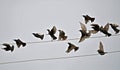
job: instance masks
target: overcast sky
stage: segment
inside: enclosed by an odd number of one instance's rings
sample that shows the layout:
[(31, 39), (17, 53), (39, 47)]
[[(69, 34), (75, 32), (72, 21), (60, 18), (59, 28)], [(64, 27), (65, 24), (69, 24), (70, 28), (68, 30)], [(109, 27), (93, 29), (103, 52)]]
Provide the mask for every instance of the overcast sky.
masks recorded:
[[(87, 14), (91, 16), (96, 18), (94, 22), (100, 24), (100, 25), (104, 25), (108, 22), (115, 23), (120, 25), (120, 10), (119, 5), (120, 1), (118, 0), (58, 0), (8, 0), (0, 0), (0, 44), (5, 43), (14, 43), (13, 39), (15, 39), (19, 38), (24, 41), (27, 42), (36, 42), (41, 41), (33, 36), (32, 34), (33, 32), (37, 32), (47, 34), (47, 30), (45, 29), (50, 29), (54, 26), (65, 31), (68, 36), (69, 40), (71, 38), (77, 38), (81, 36), (81, 34), (78, 30), (80, 29), (80, 26), (79, 21), (84, 22), (82, 15)], [(29, 44), (28, 43), (26, 47), (22, 47), (18, 49), (15, 44), (15, 48), (14, 52), (7, 52), (1, 49), (0, 50), (0, 63), (4, 62), (15, 61), (19, 61), (32, 59), (43, 58), (48, 58), (72, 56), (80, 55), (93, 54), (97, 54), (97, 50), (99, 45), (99, 42), (102, 41), (105, 51), (115, 51), (120, 50), (120, 36), (115, 36), (117, 37), (101, 38), (91, 38), (84, 41), (78, 44), (78, 40), (74, 40), (70, 41), (46, 43)], [(4, 65), (0, 65), (0, 69), (3, 70), (55, 70), (103, 70), (119, 70), (120, 68), (120, 53), (110, 53), (112, 54), (107, 54), (103, 56), (98, 55), (96, 56), (84, 57), (68, 59), (53, 60), (45, 61), (37, 61), (21, 63), (8, 64)], [(79, 46), (79, 50), (76, 52), (73, 51), (68, 54), (65, 52), (68, 46), (67, 42), (71, 42), (77, 46)], [(51, 40), (50, 36), (45, 35), (45, 39), (42, 41)], [(98, 34), (92, 36), (92, 37), (97, 36), (103, 36), (105, 35), (99, 32)], [(114, 35), (114, 31), (111, 29), (108, 31)], [(90, 28), (90, 24), (92, 23), (89, 23), (86, 25), (89, 30)], [(0, 45), (0, 49), (4, 46)], [(58, 32), (57, 31), (56, 36), (58, 36)]]

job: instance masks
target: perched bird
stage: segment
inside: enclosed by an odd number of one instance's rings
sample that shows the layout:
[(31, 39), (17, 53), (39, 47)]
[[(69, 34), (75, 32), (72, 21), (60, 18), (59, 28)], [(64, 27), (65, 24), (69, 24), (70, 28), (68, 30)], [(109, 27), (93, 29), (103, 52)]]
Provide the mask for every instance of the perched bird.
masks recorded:
[(83, 15), (85, 22), (86, 25), (89, 21), (94, 22), (95, 18), (93, 18), (87, 15)]
[(112, 35), (109, 33), (108, 34), (109, 27), (109, 23), (107, 23), (104, 27), (104, 29), (102, 25), (100, 28), (100, 32), (104, 33), (105, 35), (109, 37), (110, 36)]
[(80, 42), (84, 41), (85, 39), (90, 37), (91, 36), (91, 32), (90, 30), (87, 34), (87, 29), (85, 25), (84, 24), (80, 22), (81, 28), (83, 30), (79, 30), (81, 33), (82, 34), (79, 41)]
[(62, 30), (58, 30), (59, 32), (59, 40), (66, 40), (67, 38), (67, 36), (65, 36), (65, 32)]
[(100, 29), (99, 25), (97, 24), (91, 24), (91, 25), (94, 30), (91, 30), (92, 35), (93, 34), (96, 34)]
[(110, 22), (110, 24), (112, 28), (115, 32), (116, 34), (119, 33), (120, 30), (116, 28), (120, 26), (116, 24), (111, 24)]
[(53, 40), (56, 40), (58, 38), (53, 34), (55, 34), (57, 29), (56, 28), (54, 25), (53, 28), (51, 30), (47, 29), (49, 35), (50, 35)]
[(44, 34), (35, 33), (31, 33), (37, 38), (40, 38), (42, 41), (44, 37)]
[(6, 46), (5, 48), (1, 48), (4, 49), (5, 51), (9, 51), (13, 52), (14, 48), (14, 45), (10, 46), (12, 45), (5, 43), (1, 45)]
[(103, 55), (107, 52), (104, 52), (104, 50), (102, 42), (100, 42), (99, 45), (99, 49), (96, 51), (101, 55)]
[(26, 46), (26, 43), (21, 41), (20, 39), (14, 39), (14, 41), (15, 41), (17, 46), (18, 46), (19, 49), (21, 45), (24, 47)]
[(76, 46), (71, 43), (68, 42), (68, 46), (69, 44), (67, 51), (66, 52), (68, 53), (72, 51), (72, 50), (76, 51), (80, 48)]

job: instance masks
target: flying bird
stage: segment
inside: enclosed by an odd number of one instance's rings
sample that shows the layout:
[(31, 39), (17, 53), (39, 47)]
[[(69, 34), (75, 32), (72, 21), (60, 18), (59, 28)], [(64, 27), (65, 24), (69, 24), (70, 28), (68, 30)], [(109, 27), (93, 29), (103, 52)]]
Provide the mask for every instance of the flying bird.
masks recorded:
[(21, 44), (24, 48), (26, 45), (27, 44), (19, 39), (14, 39), (14, 41), (15, 41), (18, 48), (20, 48)]
[(107, 52), (104, 52), (104, 50), (102, 42), (100, 42), (99, 45), (99, 49), (96, 51), (101, 55), (103, 55)]
[(93, 29), (92, 31), (91, 29), (91, 33), (94, 34), (96, 34), (99, 30), (100, 32), (100, 28), (98, 24), (91, 24), (91, 25)]
[(6, 51), (11, 51), (12, 53), (14, 49), (14, 45), (10, 45), (10, 44), (5, 43), (1, 45), (6, 46), (5, 48), (1, 48), (4, 49)]
[(81, 30), (79, 30), (81, 33), (82, 34), (79, 41), (80, 42), (84, 41), (85, 39), (90, 37), (91, 36), (91, 32), (90, 30), (87, 34), (87, 29), (85, 25), (84, 24), (80, 22), (81, 28)]
[(67, 36), (65, 36), (65, 32), (62, 30), (58, 30), (59, 32), (59, 40), (66, 40), (67, 38)]
[(118, 34), (120, 30), (116, 28), (120, 26), (119, 25), (110, 23), (110, 25), (117, 35), (117, 32)]
[(40, 38), (42, 41), (44, 37), (44, 34), (35, 33), (31, 33), (37, 38)]
[(89, 21), (94, 22), (95, 18), (91, 17), (87, 15), (83, 15), (85, 22), (86, 25)]
[(75, 52), (80, 48), (78, 47), (73, 44), (69, 42), (68, 41), (68, 45), (69, 45), (67, 50), (66, 53), (68, 53), (72, 51), (73, 49)]
[(102, 25), (100, 28), (100, 32), (104, 33), (105, 35), (109, 37), (110, 36), (112, 35), (109, 33), (108, 34), (109, 27), (109, 23), (108, 23), (103, 27)]
[(47, 29), (49, 35), (50, 35), (53, 40), (56, 40), (58, 38), (53, 34), (55, 34), (57, 29), (54, 25), (53, 28), (51, 30)]

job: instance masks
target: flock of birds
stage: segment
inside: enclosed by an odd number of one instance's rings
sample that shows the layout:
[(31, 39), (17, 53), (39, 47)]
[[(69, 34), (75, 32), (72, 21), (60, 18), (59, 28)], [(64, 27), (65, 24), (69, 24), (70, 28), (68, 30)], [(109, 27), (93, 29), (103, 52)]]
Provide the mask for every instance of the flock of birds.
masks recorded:
[[(119, 25), (110, 23), (107, 23), (104, 27), (97, 24), (93, 24), (92, 21), (93, 23), (95, 19), (94, 17), (91, 17), (87, 15), (83, 15), (83, 16), (85, 23), (79, 22), (81, 27), (81, 30), (78, 30), (81, 32), (81, 36), (79, 42), (81, 42), (88, 38), (93, 34), (95, 34), (99, 32), (99, 31), (104, 34), (106, 34), (104, 35), (110, 37), (112, 34), (108, 32), (109, 28), (110, 25), (113, 30), (114, 30), (115, 34), (119, 33), (120, 30), (116, 27), (119, 27)], [(57, 29), (54, 25), (53, 27), (50, 31), (50, 29), (47, 29), (48, 33), (52, 39), (52, 40), (56, 40), (57, 38), (55, 35), (55, 34), (57, 30)], [(69, 42), (68, 41), (68, 45), (69, 45), (66, 51), (66, 53), (68, 53), (72, 51), (72, 50), (76, 51), (80, 48), (75, 45)], [(3, 49), (6, 51), (9, 51), (13, 52), (14, 50), (14, 45), (13, 45), (6, 43), (1, 44), (6, 47), (2, 48)], [(62, 30), (58, 30), (59, 32), (58, 40), (65, 40), (69, 37), (67, 36), (66, 36), (64, 31)], [(14, 39), (15, 42), (18, 48), (22, 47), (21, 46), (25, 47), (26, 45), (26, 43), (19, 39)], [(97, 50), (100, 55), (103, 55), (108, 52), (105, 52), (103, 46), (102, 42), (100, 42), (99, 47), (99, 49)], [(33, 37), (40, 38), (42, 41), (44, 38), (44, 34), (35, 33), (31, 33), (35, 36)], [(89, 22), (91, 22), (92, 23), (91, 26), (91, 28), (94, 30), (87, 30), (86, 26), (84, 25), (87, 24)]]

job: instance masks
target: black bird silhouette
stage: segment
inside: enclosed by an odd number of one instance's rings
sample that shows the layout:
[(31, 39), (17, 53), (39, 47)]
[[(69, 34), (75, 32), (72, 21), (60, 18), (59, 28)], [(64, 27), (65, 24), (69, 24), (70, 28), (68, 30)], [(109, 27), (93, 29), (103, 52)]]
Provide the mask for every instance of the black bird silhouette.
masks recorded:
[(86, 25), (89, 21), (94, 22), (95, 18), (93, 18), (87, 15), (83, 15), (85, 22)]
[(78, 47), (73, 44), (69, 42), (68, 41), (68, 46), (69, 44), (67, 51), (66, 52), (68, 53), (72, 51), (72, 50), (76, 51), (80, 48)]
[(26, 43), (21, 41), (20, 39), (14, 39), (14, 41), (15, 41), (17, 46), (18, 46), (19, 49), (21, 45), (24, 47), (26, 46)]
[(56, 28), (54, 25), (53, 28), (51, 30), (47, 29), (49, 35), (50, 35), (53, 40), (56, 40), (58, 38), (53, 34), (55, 34), (57, 29)]
[(99, 45), (99, 49), (96, 51), (101, 55), (103, 55), (108, 52), (104, 52), (104, 50), (102, 42), (100, 42)]
[(116, 34), (119, 33), (120, 30), (116, 28), (120, 26), (119, 25), (110, 23), (111, 26), (113, 30), (114, 30)]
[(58, 30), (59, 32), (59, 40), (66, 40), (67, 38), (67, 36), (65, 36), (65, 32), (62, 30)]
[(40, 38), (42, 41), (44, 37), (44, 34), (35, 33), (31, 33), (37, 38)]
[(109, 23), (107, 23), (104, 27), (104, 29), (102, 25), (100, 28), (100, 32), (104, 33), (105, 35), (109, 37), (110, 36), (112, 35), (109, 33), (108, 34), (109, 27)]
[(91, 24), (91, 25), (94, 30), (91, 30), (92, 35), (93, 34), (96, 34), (100, 29), (99, 25), (97, 24)]
[(80, 22), (81, 28), (83, 30), (79, 30), (81, 33), (82, 34), (79, 41), (80, 42), (84, 41), (85, 39), (90, 37), (91, 36), (91, 32), (90, 30), (87, 34), (87, 29), (85, 25), (84, 24)]
[(5, 51), (9, 51), (13, 52), (14, 48), (14, 45), (10, 46), (12, 45), (5, 43), (1, 45), (6, 46), (5, 48), (1, 48), (4, 49)]

